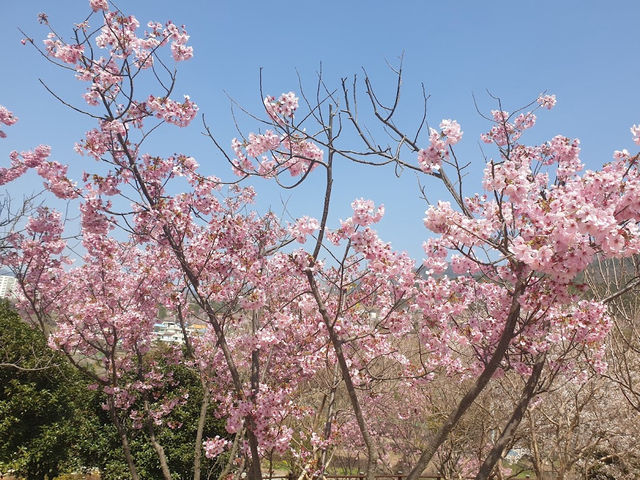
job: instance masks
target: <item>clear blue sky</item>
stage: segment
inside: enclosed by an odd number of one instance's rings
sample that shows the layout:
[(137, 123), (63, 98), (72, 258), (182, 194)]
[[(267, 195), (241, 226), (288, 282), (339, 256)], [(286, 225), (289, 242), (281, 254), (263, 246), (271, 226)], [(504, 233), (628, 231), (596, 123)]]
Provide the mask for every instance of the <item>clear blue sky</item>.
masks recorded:
[[(636, 28), (640, 13), (640, 2), (632, 1), (439, 1), (326, 0), (321, 2), (283, 1), (207, 1), (121, 0), (118, 5), (142, 21), (170, 19), (188, 28), (195, 51), (194, 59), (181, 64), (176, 95), (187, 93), (198, 103), (224, 144), (235, 136), (225, 92), (249, 108), (259, 112), (258, 71), (262, 66), (266, 92), (276, 95), (297, 88), (296, 69), (310, 85), (321, 61), (327, 84), (338, 86), (339, 78), (366, 69), (381, 89), (392, 89), (385, 61), (394, 62), (404, 51), (405, 69), (403, 108), (412, 113), (420, 101), (419, 82), (424, 82), (430, 96), (429, 117), (434, 126), (443, 118), (458, 119), (466, 133), (458, 152), (476, 168), (465, 183), (469, 194), (481, 188), (478, 173), (484, 164), (476, 139), (488, 126), (475, 111), (472, 94), (478, 98), (483, 109), (492, 108), (486, 89), (501, 97), (508, 109), (519, 107), (545, 90), (558, 96), (558, 105), (553, 111), (540, 113), (537, 128), (524, 140), (537, 143), (558, 134), (581, 138), (584, 162), (592, 169), (611, 159), (613, 149), (633, 147), (628, 127), (640, 121), (640, 37)], [(4, 129), (10, 137), (0, 141), (0, 163), (5, 166), (10, 149), (28, 149), (40, 143), (52, 144), (54, 160), (75, 164), (78, 172), (88, 160), (77, 157), (71, 147), (92, 124), (54, 101), (38, 82), (40, 77), (71, 101), (79, 101), (80, 82), (60, 83), (61, 75), (31, 49), (20, 44), (19, 26), (35, 39), (42, 39), (46, 32), (36, 21), (37, 12), (45, 11), (58, 31), (69, 34), (72, 23), (82, 21), (90, 9), (86, 0), (0, 1), (0, 49), (4, 75), (0, 75), (0, 102), (19, 115), (20, 123)], [(421, 242), (428, 236), (421, 223), (426, 204), (418, 198), (415, 177), (408, 175), (396, 180), (391, 170), (372, 172), (360, 169), (345, 168), (339, 171), (334, 219), (347, 216), (351, 200), (362, 195), (387, 205), (387, 216), (378, 228), (383, 238), (417, 258), (422, 257)], [(156, 142), (160, 153), (184, 152), (195, 156), (208, 172), (230, 179), (226, 165), (208, 141), (200, 136), (201, 125), (197, 122), (186, 131), (166, 128)], [(288, 200), (291, 214), (320, 215), (319, 182), (312, 182), (304, 189), (295, 193), (279, 192), (259, 183), (259, 204), (281, 211), (281, 199)], [(21, 190), (38, 190), (40, 183), (34, 176), (21, 184)], [(432, 183), (427, 183), (432, 201), (447, 196)], [(405, 125), (411, 125), (414, 117), (407, 115)]]

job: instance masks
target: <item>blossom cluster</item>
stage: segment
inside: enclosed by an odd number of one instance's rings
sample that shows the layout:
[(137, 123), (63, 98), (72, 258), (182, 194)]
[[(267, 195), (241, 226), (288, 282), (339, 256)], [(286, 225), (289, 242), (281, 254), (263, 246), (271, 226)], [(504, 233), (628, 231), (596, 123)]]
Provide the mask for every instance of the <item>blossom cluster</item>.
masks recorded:
[(182, 127), (188, 126), (198, 112), (198, 106), (192, 101), (188, 95), (185, 95), (183, 104), (164, 97), (159, 98), (152, 96), (148, 97), (146, 104), (151, 111), (156, 113), (156, 117), (170, 123)]
[(68, 167), (57, 162), (47, 160), (51, 153), (50, 147), (45, 145), (40, 145), (32, 151), (27, 151), (19, 153), (16, 151), (12, 151), (9, 156), (11, 160), (10, 168), (0, 167), (0, 186), (17, 179), (30, 169), (34, 169), (45, 181), (45, 188), (53, 193), (59, 198), (68, 199), (77, 197), (78, 193), (75, 183), (67, 177), (67, 173)]
[[(16, 123), (18, 119), (12, 112), (2, 105), (0, 105), (0, 123), (5, 125), (10, 126)], [(6, 133), (0, 129), (0, 138), (6, 138)]]
[(290, 227), (289, 230), (290, 235), (296, 239), (300, 243), (306, 243), (306, 236), (313, 234), (320, 227), (319, 223), (317, 219), (305, 216), (296, 220), (295, 224)]
[(438, 171), (441, 167), (442, 161), (448, 159), (449, 155), (448, 147), (454, 145), (460, 141), (463, 133), (458, 123), (454, 120), (442, 120), (439, 132), (432, 128), (430, 129), (429, 144), (427, 148), (418, 150), (418, 162), (421, 169), (426, 173), (433, 173)]
[(537, 100), (537, 102), (540, 106), (549, 110), (551, 110), (556, 104), (556, 95), (540, 95)]
[(272, 96), (265, 97), (264, 102), (265, 109), (272, 120), (281, 125), (285, 124), (286, 119), (290, 119), (294, 117), (295, 112), (298, 107), (298, 99), (292, 91), (287, 93), (283, 93), (276, 101), (276, 98)]
[[(594, 365), (602, 369), (602, 344), (611, 324), (602, 303), (581, 301), (576, 279), (599, 254), (606, 258), (628, 256), (640, 252), (639, 173), (627, 151), (617, 152), (613, 161), (598, 171), (583, 171), (579, 140), (558, 136), (541, 145), (527, 146), (518, 142), (523, 131), (533, 126), (535, 119), (532, 113), (521, 114), (514, 119), (506, 111), (493, 111), (494, 127), (482, 138), (498, 147), (501, 159), (488, 161), (484, 174), (483, 185), (488, 194), (465, 200), (466, 212), (457, 211), (449, 202), (438, 202), (426, 211), (425, 226), (437, 235), (425, 242), (425, 266), (434, 274), (443, 274), (450, 266), (468, 285), (473, 285), (474, 303), (482, 299), (481, 290), (491, 294), (483, 303), (503, 306), (502, 311), (491, 314), (491, 318), (471, 317), (468, 330), (458, 331), (450, 330), (450, 335), (460, 336), (474, 345), (494, 345), (504, 324), (509, 293), (503, 290), (489, 290), (475, 281), (478, 274), (501, 285), (524, 282), (525, 288), (518, 301), (523, 310), (519, 318), (522, 333), (512, 339), (511, 351), (533, 355), (557, 349), (560, 345), (581, 344), (591, 349)], [(532, 368), (512, 358), (510, 365), (525, 376)], [(555, 104), (555, 96), (539, 98), (540, 105), (550, 108)], [(554, 368), (565, 368), (573, 361), (566, 357), (563, 361), (553, 360)], [(434, 152), (443, 148), (440, 138), (433, 135)], [(425, 154), (421, 151), (419, 162), (424, 163)], [(462, 295), (460, 291), (455, 294), (463, 304)]]
[(207, 458), (214, 458), (221, 454), (229, 445), (229, 441), (221, 438), (217, 435), (213, 438), (208, 439), (203, 442), (203, 447)]
[[(236, 155), (233, 164), (234, 173), (239, 176), (254, 174), (267, 178), (276, 176), (282, 171), (288, 171), (292, 177), (302, 175), (314, 169), (323, 159), (323, 152), (318, 146), (302, 137), (291, 134), (280, 135), (268, 129), (264, 134), (250, 134), (245, 142), (240, 142), (236, 137), (232, 141), (232, 147)], [(253, 159), (258, 159), (255, 166)]]

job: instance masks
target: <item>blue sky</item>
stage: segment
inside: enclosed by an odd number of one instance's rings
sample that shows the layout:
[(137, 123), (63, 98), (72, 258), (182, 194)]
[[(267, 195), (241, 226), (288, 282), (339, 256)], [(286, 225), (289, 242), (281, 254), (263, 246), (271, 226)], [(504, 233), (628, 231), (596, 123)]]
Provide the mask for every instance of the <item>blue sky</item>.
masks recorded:
[[(640, 44), (636, 23), (640, 15), (640, 2), (560, 1), (355, 1), (192, 1), (134, 0), (117, 4), (142, 22), (171, 20), (187, 26), (196, 53), (193, 59), (181, 64), (176, 95), (188, 93), (206, 115), (218, 138), (227, 145), (235, 134), (227, 94), (251, 110), (259, 112), (258, 71), (262, 66), (265, 92), (276, 95), (298, 88), (297, 71), (310, 89), (321, 61), (326, 84), (338, 86), (340, 78), (366, 69), (381, 91), (391, 92), (394, 86), (385, 62), (395, 63), (403, 51), (405, 72), (401, 121), (408, 127), (413, 126), (420, 103), (420, 82), (424, 82), (429, 95), (429, 119), (434, 126), (444, 118), (458, 119), (465, 133), (458, 154), (473, 165), (465, 184), (467, 195), (479, 190), (483, 162), (477, 137), (489, 127), (474, 110), (473, 93), (484, 111), (495, 108), (485, 90), (501, 97), (508, 111), (524, 105), (545, 90), (558, 96), (557, 108), (539, 113), (538, 127), (522, 140), (533, 143), (561, 134), (582, 139), (582, 160), (592, 169), (610, 160), (613, 149), (634, 149), (628, 127), (640, 121), (640, 65), (637, 61)], [(25, 150), (43, 142), (53, 146), (53, 159), (74, 165), (74, 173), (94, 166), (73, 153), (72, 146), (93, 124), (53, 100), (37, 81), (40, 77), (71, 101), (79, 101), (83, 86), (50, 67), (34, 50), (21, 45), (19, 27), (35, 39), (45, 38), (46, 30), (36, 22), (37, 13), (44, 10), (57, 30), (66, 34), (89, 13), (88, 0), (25, 0), (0, 2), (0, 53), (4, 74), (0, 76), (0, 103), (14, 111), (21, 121), (5, 130), (10, 137), (0, 141), (0, 164), (6, 164), (9, 150)], [(364, 196), (386, 205), (387, 215), (378, 228), (382, 237), (419, 260), (422, 255), (421, 245), (427, 234), (421, 222), (426, 205), (419, 198), (415, 176), (407, 175), (397, 180), (389, 168), (373, 171), (340, 164), (332, 220), (347, 217), (351, 200)], [(201, 123), (195, 122), (187, 131), (165, 128), (153, 144), (159, 154), (182, 152), (195, 156), (208, 173), (231, 179), (227, 166), (208, 140), (200, 135)], [(308, 185), (296, 192), (280, 192), (263, 182), (257, 183), (259, 207), (281, 211), (284, 200), (291, 215), (321, 215), (320, 178), (314, 178)], [(35, 177), (29, 177), (11, 192), (38, 190), (41, 184)], [(425, 181), (431, 201), (447, 197), (434, 181)], [(259, 128), (246, 121), (247, 131)]]

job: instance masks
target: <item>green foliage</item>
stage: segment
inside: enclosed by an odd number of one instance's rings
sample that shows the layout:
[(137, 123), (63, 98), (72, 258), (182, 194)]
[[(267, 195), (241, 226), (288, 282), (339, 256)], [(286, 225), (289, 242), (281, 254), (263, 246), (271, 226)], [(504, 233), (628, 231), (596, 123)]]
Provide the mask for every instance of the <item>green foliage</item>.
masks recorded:
[[(154, 396), (160, 401), (187, 391), (188, 397), (186, 402), (176, 408), (162, 425), (154, 427), (158, 442), (163, 446), (173, 478), (178, 480), (192, 478), (196, 432), (202, 397), (202, 389), (198, 376), (189, 368), (183, 364), (170, 361), (173, 356), (166, 345), (160, 344), (146, 357), (145, 361), (154, 363), (166, 375), (172, 378), (173, 382), (163, 390), (154, 391)], [(82, 441), (77, 454), (84, 459), (84, 464), (89, 465), (91, 459), (95, 459), (93, 465), (101, 471), (103, 480), (118, 480), (129, 476), (128, 469), (122, 453), (119, 438), (106, 412), (101, 409), (102, 397), (95, 394), (93, 409), (95, 413), (93, 419), (83, 423)], [(121, 418), (122, 424), (128, 424), (130, 445), (138, 473), (142, 480), (155, 480), (162, 477), (160, 465), (155, 451), (149, 442), (146, 431), (133, 429), (129, 418)], [(223, 422), (215, 418), (210, 407), (205, 425), (203, 438), (225, 435)], [(214, 478), (218, 467), (202, 455), (202, 467), (203, 477), (207, 479), (207, 472), (213, 472)], [(142, 405), (134, 404), (133, 409), (142, 409)], [(167, 423), (171, 424), (175, 428), (170, 428)]]
[(52, 478), (73, 462), (70, 452), (81, 418), (76, 411), (83, 401), (86, 391), (75, 371), (62, 356), (50, 350), (43, 335), (23, 322), (7, 303), (0, 304), (0, 411), (0, 470), (12, 469), (30, 479)]
[[(185, 403), (176, 408), (162, 425), (156, 427), (156, 434), (159, 442), (164, 448), (173, 477), (177, 479), (193, 478), (193, 468), (195, 440), (203, 393), (198, 375), (182, 362), (177, 363), (170, 360), (176, 356), (170, 354), (167, 344), (160, 344), (147, 356), (146, 361), (155, 363), (165, 376), (171, 377), (174, 381), (163, 390), (154, 392), (157, 399), (162, 400), (188, 392), (188, 397)], [(133, 437), (132, 448), (137, 466), (140, 468), (140, 476), (144, 479), (154, 479), (161, 478), (161, 470), (155, 452), (146, 439), (145, 431), (138, 431)], [(215, 418), (214, 407), (210, 405), (203, 433), (203, 440), (209, 437), (228, 435), (225, 430), (223, 421)], [(203, 452), (201, 469), (205, 479), (208, 471), (214, 471), (214, 477), (218, 467), (211, 461), (205, 458)]]
[[(64, 356), (50, 349), (43, 334), (22, 321), (9, 304), (0, 302), (0, 473), (9, 469), (30, 480), (36, 480), (96, 469), (100, 470), (102, 480), (121, 480), (130, 476), (121, 447), (120, 439), (108, 413), (101, 407), (105, 400), (102, 393), (89, 390), (88, 383)], [(163, 373), (173, 378), (172, 385), (155, 393), (159, 401), (186, 391), (188, 395), (187, 401), (176, 408), (169, 418), (174, 429), (165, 424), (156, 427), (156, 434), (166, 453), (171, 471), (176, 479), (191, 478), (193, 474), (194, 444), (202, 396), (202, 389), (198, 376), (184, 364), (171, 362), (165, 345), (159, 345), (145, 360), (157, 364)], [(160, 466), (156, 454), (143, 430), (130, 429), (130, 444), (141, 479), (154, 480), (161, 477)], [(203, 438), (226, 435), (222, 422), (216, 419), (210, 406)], [(202, 455), (202, 470), (204, 477), (211, 471), (215, 472), (217, 466)], [(122, 422), (130, 424), (130, 420), (125, 417)]]

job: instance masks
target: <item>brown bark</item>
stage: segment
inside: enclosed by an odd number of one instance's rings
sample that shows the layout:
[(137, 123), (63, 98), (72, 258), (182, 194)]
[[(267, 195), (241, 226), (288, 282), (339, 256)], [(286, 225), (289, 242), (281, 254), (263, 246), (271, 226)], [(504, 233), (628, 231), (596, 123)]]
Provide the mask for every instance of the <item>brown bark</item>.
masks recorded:
[(144, 404), (146, 412), (147, 418), (146, 424), (150, 442), (156, 453), (158, 457), (160, 464), (162, 473), (164, 480), (171, 480), (172, 478), (164, 449), (161, 444), (157, 440), (155, 434), (155, 430), (153, 426), (153, 422), (150, 415), (150, 409), (148, 401), (145, 398)]
[(535, 395), (538, 384), (545, 362), (544, 356), (534, 364), (533, 370), (524, 388), (519, 401), (509, 420), (482, 465), (474, 480), (486, 480), (490, 475), (501, 456), (504, 449), (511, 440), (522, 419), (531, 400)]
[(200, 480), (201, 474), (202, 439), (204, 427), (205, 425), (209, 400), (206, 382), (201, 379), (203, 394), (197, 427), (196, 438), (194, 448), (194, 480)]
[[(327, 417), (323, 432), (324, 439), (328, 440), (331, 434), (334, 411), (336, 393), (338, 385), (338, 365), (335, 364), (332, 380), (332, 384), (330, 392), (327, 410)], [(326, 468), (328, 463), (327, 456), (328, 451), (327, 448), (322, 448), (320, 458), (320, 462), (319, 467), (323, 473)]]
[(528, 417), (529, 421), (529, 428), (530, 432), (529, 434), (531, 451), (532, 453), (532, 464), (536, 478), (540, 480), (544, 480), (543, 466), (541, 458), (537, 439), (535, 423), (532, 415), (530, 413)]
[[(260, 458), (258, 448), (258, 442), (253, 431), (253, 419), (248, 419), (249, 427), (247, 432), (251, 454), (251, 461), (249, 473), (250, 480), (259, 480), (262, 478), (261, 473)], [(251, 373), (250, 377), (251, 389), (251, 394), (254, 400), (259, 391), (260, 365), (259, 350), (254, 348), (251, 354)], [(259, 328), (258, 321), (258, 316), (255, 311), (252, 316), (252, 332), (255, 336)]]
[(139, 480), (139, 476), (137, 472), (131, 451), (126, 432), (115, 411), (112, 398), (108, 398), (109, 411), (112, 421), (116, 427), (117, 430), (120, 437), (122, 447), (126, 462), (130, 472), (132, 480)]

